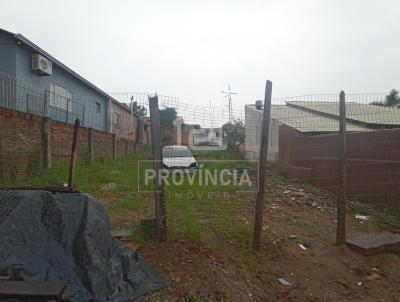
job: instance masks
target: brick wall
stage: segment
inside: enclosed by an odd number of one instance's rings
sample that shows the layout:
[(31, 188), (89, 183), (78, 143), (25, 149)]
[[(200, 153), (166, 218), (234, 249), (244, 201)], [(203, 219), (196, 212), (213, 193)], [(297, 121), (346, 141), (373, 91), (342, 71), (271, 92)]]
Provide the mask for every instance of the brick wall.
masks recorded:
[[(400, 202), (400, 129), (392, 129), (353, 133), (346, 133), (347, 151), (346, 177), (347, 184), (346, 191), (348, 196), (363, 201), (374, 203), (385, 203)], [(279, 136), (279, 163), (287, 172), (289, 176), (303, 179), (316, 185), (337, 193), (339, 186), (339, 163), (338, 159), (339, 149), (339, 138), (337, 134), (310, 136), (301, 136), (294, 130), (286, 126), (281, 126)]]
[(32, 176), (38, 169), (42, 165), (44, 148), (42, 139), (43, 121), (42, 117), (26, 114), (15, 111), (0, 108), (0, 180), (7, 179), (8, 183), (24, 176)]
[[(62, 160), (68, 160), (70, 157), (71, 147), (74, 128), (74, 125), (70, 124), (63, 123), (55, 121), (51, 121), (51, 153), (52, 161), (55, 162)], [(84, 158), (88, 151), (88, 128), (81, 127), (79, 130), (78, 142), (77, 147), (77, 158), (80, 159)]]
[[(50, 126), (46, 127), (48, 119), (44, 117), (29, 114), (15, 111), (10, 109), (0, 108), (0, 185), (12, 184), (22, 179), (27, 179), (40, 173), (46, 165), (49, 157), (52, 163), (69, 160), (71, 149), (74, 125), (55, 121), (50, 121)], [(92, 129), (93, 145), (93, 155), (94, 159), (101, 157), (114, 157), (113, 138), (113, 134)], [(80, 160), (89, 158), (89, 128), (80, 127), (77, 148), (77, 159)], [(115, 141), (115, 154), (118, 159), (126, 156), (135, 151), (135, 141), (121, 138)], [(47, 139), (46, 128), (50, 131), (50, 139), (48, 145), (46, 139)]]

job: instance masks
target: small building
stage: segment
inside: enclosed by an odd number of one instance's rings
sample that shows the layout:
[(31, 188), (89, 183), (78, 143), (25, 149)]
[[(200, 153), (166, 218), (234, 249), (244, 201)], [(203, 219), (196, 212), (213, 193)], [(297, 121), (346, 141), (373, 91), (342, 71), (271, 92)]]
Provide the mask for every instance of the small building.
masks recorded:
[[(304, 102), (295, 101), (291, 102), (286, 102), (286, 105), (272, 105), (269, 132), (269, 136), (267, 160), (274, 162), (279, 161), (279, 152), (280, 140), (284, 139), (280, 130), (284, 126), (293, 130), (298, 136), (313, 136), (338, 133), (339, 129), (339, 104), (335, 102)], [(377, 129), (388, 129), (400, 127), (400, 111), (396, 109), (353, 102), (346, 102), (346, 132), (362, 132), (371, 131)], [(262, 124), (262, 108), (257, 108), (256, 105), (245, 105), (245, 155), (247, 159), (258, 159), (260, 146), (260, 135)]]
[[(83, 126), (105, 131), (110, 131), (113, 125), (108, 123), (109, 111), (115, 103), (109, 95), (68, 67), (24, 36), (0, 29), (0, 106), (20, 111), (47, 116), (62, 122), (73, 123), (76, 118), (80, 119)], [(119, 114), (115, 108), (113, 114)], [(119, 123), (118, 117), (113, 122)]]
[(108, 128), (111, 133), (115, 133), (117, 136), (117, 138), (122, 138), (136, 141), (138, 121), (139, 117), (131, 111), (127, 104), (120, 102), (112, 98), (110, 102), (110, 115), (108, 119), (109, 123)]
[(193, 135), (193, 139), (195, 147), (196, 146), (206, 146), (204, 145), (213, 146), (219, 146), (223, 144), (223, 133), (222, 128), (201, 128), (199, 129), (195, 129)]

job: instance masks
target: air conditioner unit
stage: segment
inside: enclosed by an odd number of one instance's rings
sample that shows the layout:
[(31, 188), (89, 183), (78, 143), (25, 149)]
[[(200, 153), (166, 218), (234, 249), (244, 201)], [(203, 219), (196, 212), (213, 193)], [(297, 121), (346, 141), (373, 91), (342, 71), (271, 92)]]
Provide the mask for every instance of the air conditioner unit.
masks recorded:
[(42, 75), (51, 75), (52, 73), (52, 62), (43, 56), (39, 54), (35, 54), (33, 55), (32, 56), (32, 70)]

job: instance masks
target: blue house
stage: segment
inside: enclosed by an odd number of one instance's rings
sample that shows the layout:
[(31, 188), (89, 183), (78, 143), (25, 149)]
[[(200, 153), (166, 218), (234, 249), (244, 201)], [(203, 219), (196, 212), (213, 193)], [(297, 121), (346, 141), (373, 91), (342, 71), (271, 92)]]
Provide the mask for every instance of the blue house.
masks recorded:
[(64, 122), (73, 123), (76, 118), (80, 119), (83, 126), (105, 131), (109, 130), (109, 114), (111, 103), (115, 101), (112, 97), (69, 68), (21, 34), (16, 34), (0, 29), (0, 106), (12, 109), (51, 117), (52, 119)]

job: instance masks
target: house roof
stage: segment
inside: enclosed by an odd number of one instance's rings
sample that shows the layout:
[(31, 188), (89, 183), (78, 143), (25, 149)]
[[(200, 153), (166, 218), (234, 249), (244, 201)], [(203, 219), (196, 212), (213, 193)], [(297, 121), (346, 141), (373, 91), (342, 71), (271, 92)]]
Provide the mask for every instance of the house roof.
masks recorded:
[[(320, 133), (339, 132), (339, 122), (337, 118), (321, 115), (317, 113), (304, 110), (298, 108), (285, 105), (272, 105), (271, 110), (271, 118), (272, 118), (302, 133)], [(346, 123), (346, 130), (349, 132), (369, 131), (372, 130), (367, 127), (350, 122)], [(261, 114), (261, 110), (256, 109), (255, 105), (247, 105), (247, 107), (257, 111)]]
[[(400, 126), (400, 109), (393, 108), (353, 102), (346, 102), (346, 117), (347, 121), (351, 121), (372, 127), (387, 126)], [(310, 112), (314, 112), (320, 115), (331, 116), (329, 117), (338, 118), (339, 114), (339, 104), (336, 102), (317, 102), (297, 101), (295, 102), (287, 102), (287, 105), (294, 108), (298, 108)]]
[(51, 55), (37, 45), (21, 34), (15, 34), (0, 28), (0, 32), (2, 32), (10, 36), (21, 43), (27, 46), (38, 53), (50, 60), (54, 64), (56, 65), (87, 85), (99, 93), (108, 98), (116, 104), (120, 106), (125, 109), (130, 111), (130, 109), (125, 106), (121, 103), (113, 98), (108, 94), (96, 86), (74, 71), (68, 67)]

